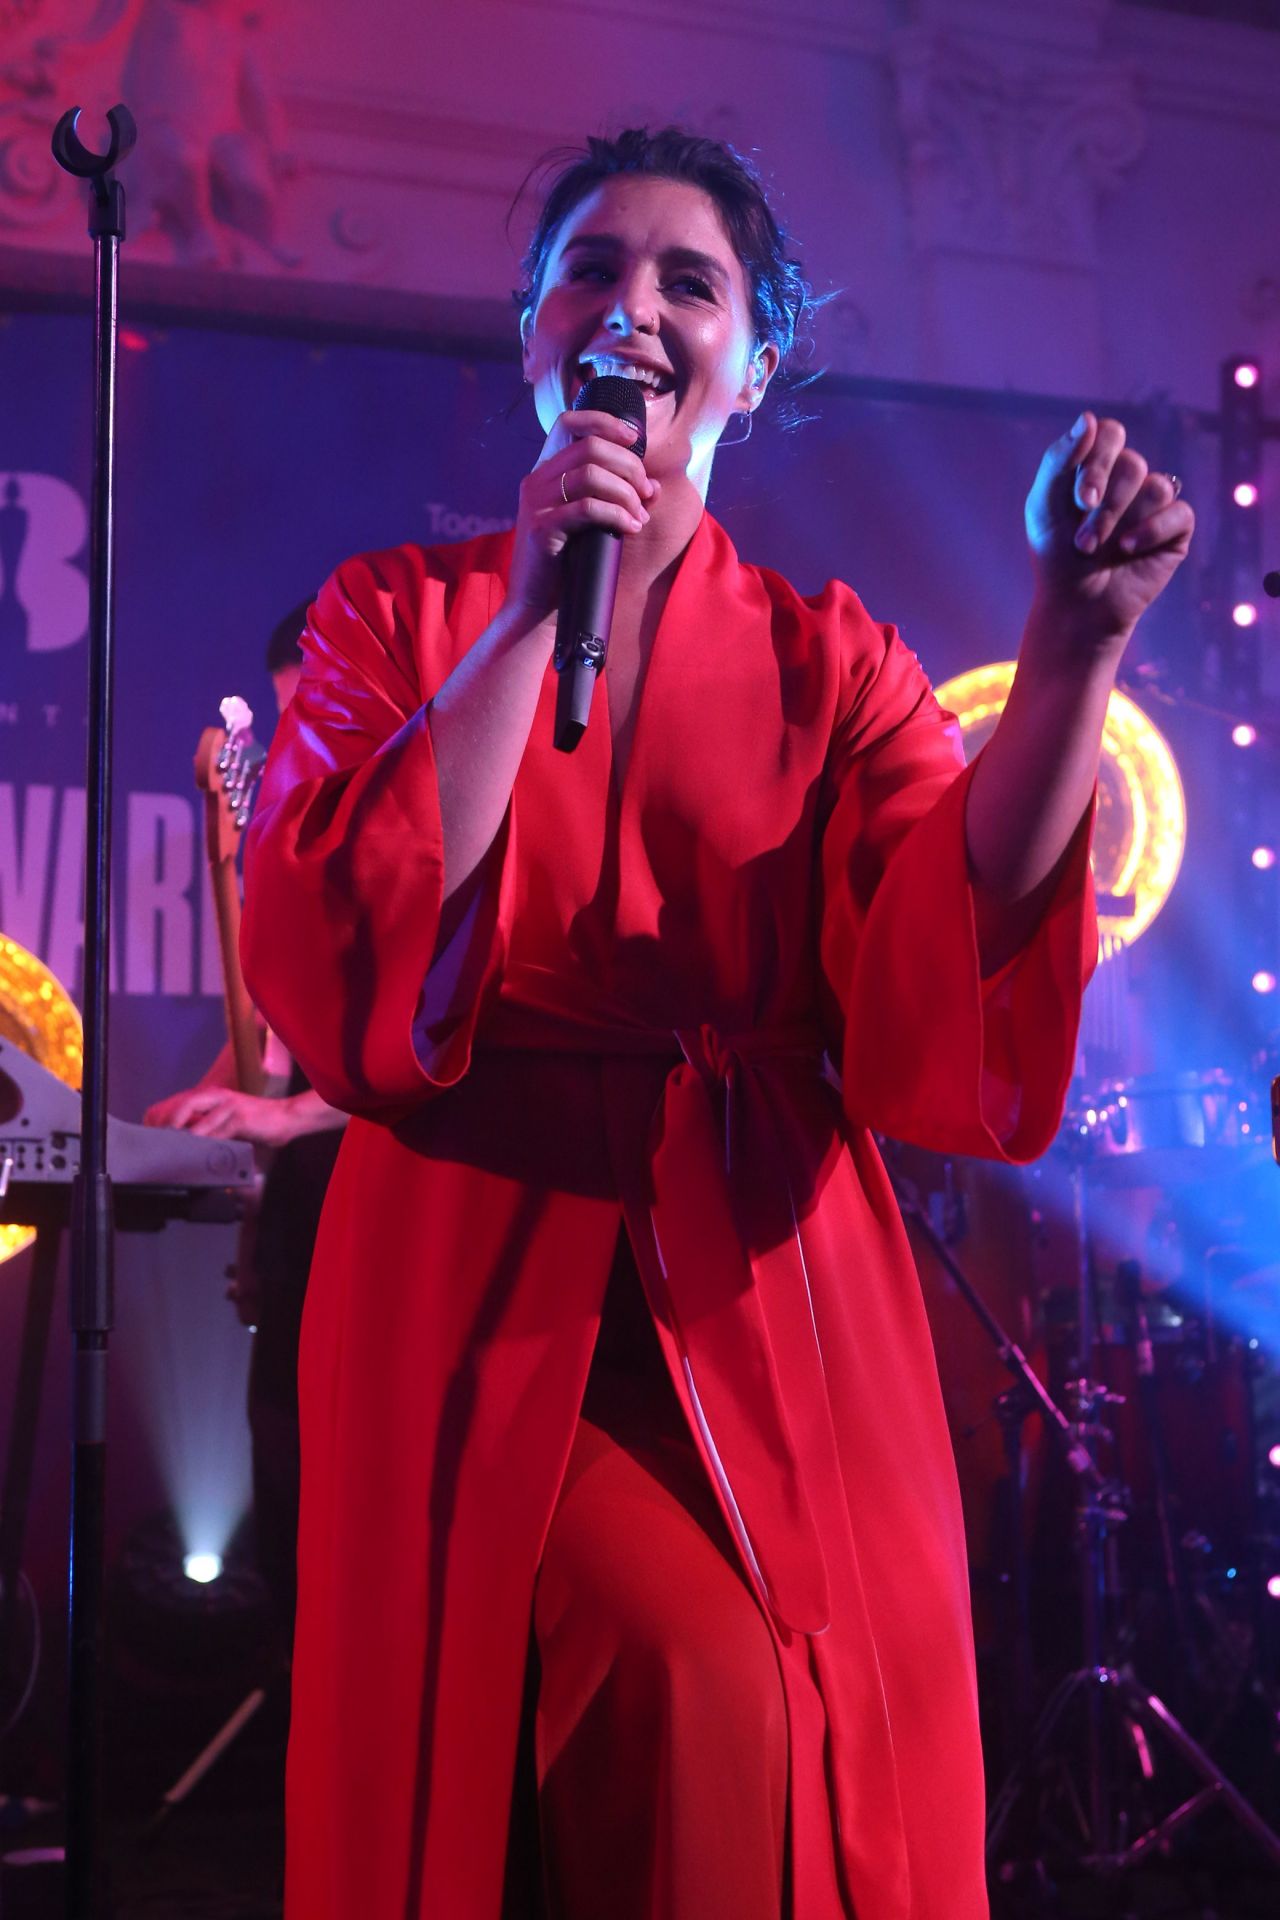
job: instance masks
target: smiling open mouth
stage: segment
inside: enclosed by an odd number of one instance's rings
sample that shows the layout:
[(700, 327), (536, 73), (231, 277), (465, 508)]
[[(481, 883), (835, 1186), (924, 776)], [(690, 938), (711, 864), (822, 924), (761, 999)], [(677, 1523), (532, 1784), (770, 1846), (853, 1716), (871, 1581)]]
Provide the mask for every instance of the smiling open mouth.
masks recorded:
[(596, 377), (611, 376), (627, 378), (644, 389), (646, 406), (660, 396), (673, 392), (675, 388), (674, 377), (612, 355), (593, 355), (579, 363), (578, 376), (584, 383)]

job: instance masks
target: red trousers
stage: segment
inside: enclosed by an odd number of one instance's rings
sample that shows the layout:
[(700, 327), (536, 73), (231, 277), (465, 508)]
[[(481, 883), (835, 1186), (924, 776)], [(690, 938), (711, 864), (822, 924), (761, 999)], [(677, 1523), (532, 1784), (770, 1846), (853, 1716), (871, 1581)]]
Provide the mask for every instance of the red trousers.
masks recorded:
[(624, 1250), (615, 1269), (601, 1344), (542, 1561), (535, 1595), (532, 1751), (542, 1889), (547, 1920), (781, 1920), (789, 1746), (783, 1690), (771, 1635), (741, 1569), (665, 1371)]

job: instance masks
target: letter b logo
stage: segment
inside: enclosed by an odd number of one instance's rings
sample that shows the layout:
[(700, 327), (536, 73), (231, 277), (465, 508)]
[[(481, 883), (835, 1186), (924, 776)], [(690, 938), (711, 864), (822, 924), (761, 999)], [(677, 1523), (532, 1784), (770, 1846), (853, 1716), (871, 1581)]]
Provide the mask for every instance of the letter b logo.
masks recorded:
[(86, 548), (87, 514), (81, 497), (68, 482), (49, 474), (0, 472), (0, 663), (20, 648), (35, 653), (54, 651), (77, 643), (87, 629), (89, 589), (82, 563), (75, 558)]

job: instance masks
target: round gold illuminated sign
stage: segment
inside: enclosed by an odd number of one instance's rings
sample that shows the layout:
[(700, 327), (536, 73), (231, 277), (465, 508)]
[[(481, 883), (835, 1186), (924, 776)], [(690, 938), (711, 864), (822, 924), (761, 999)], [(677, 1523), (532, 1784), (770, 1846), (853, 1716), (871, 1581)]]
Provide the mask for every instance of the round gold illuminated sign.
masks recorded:
[[(1131, 698), (1118, 691), (1111, 692), (1104, 729), (1097, 818), (1092, 855), (1101, 935), (1129, 946), (1147, 929), (1170, 894), (1180, 867), (1186, 836), (1185, 799), (1170, 745)], [(970, 762), (989, 738), (1008, 697), (1015, 670), (1014, 662), (1002, 662), (964, 672), (935, 689), (940, 704), (958, 718), (966, 757)]]
[[(31, 953), (14, 941), (0, 933), (0, 1038), (18, 1047), (73, 1088), (80, 1088), (83, 1063), (83, 1028), (78, 1010), (55, 976)], [(34, 1229), (21, 1225), (0, 1223), (0, 1263), (23, 1250), (34, 1238)]]

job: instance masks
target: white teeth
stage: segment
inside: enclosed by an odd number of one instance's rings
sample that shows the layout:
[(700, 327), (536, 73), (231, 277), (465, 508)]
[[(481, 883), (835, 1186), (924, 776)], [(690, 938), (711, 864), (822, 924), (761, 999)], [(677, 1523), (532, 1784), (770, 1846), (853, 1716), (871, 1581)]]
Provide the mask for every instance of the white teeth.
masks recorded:
[(595, 377), (612, 376), (627, 378), (656, 392), (663, 391), (662, 377), (652, 370), (615, 356), (602, 355), (590, 357), (583, 362), (584, 367), (590, 369)]

